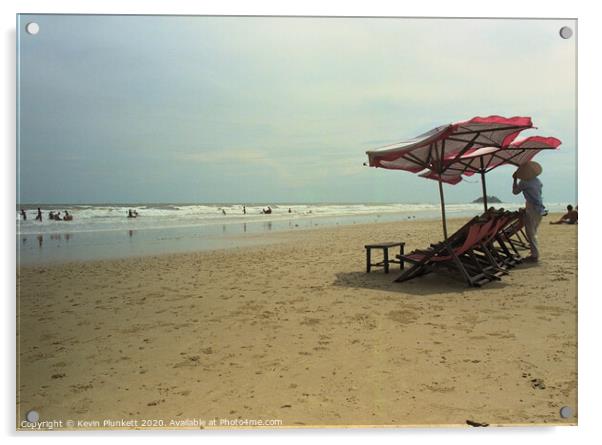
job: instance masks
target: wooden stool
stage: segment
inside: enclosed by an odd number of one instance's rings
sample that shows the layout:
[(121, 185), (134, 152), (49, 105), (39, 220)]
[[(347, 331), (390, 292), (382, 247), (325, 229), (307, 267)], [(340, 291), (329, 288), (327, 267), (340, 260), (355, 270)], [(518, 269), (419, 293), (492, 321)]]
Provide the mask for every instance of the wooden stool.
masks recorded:
[[(391, 263), (400, 264), (400, 269), (404, 269), (404, 262), (401, 257), (398, 261), (394, 258), (390, 259), (389, 256), (389, 248), (400, 246), (400, 257), (404, 256), (404, 250), (405, 242), (385, 242), (387, 243), (382, 243), (365, 245), (366, 253), (366, 260), (367, 272), (368, 274), (373, 266), (378, 267), (384, 267), (385, 274), (389, 272), (389, 264)], [(372, 263), (371, 260), (371, 249), (382, 249), (384, 258), (382, 262)]]

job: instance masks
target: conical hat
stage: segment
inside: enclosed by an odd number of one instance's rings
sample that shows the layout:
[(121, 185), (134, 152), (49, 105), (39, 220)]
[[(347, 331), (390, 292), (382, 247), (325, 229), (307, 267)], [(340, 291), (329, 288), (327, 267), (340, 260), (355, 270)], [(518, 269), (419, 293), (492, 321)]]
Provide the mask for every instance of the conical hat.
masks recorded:
[(528, 161), (523, 164), (522, 163), (515, 173), (516, 178), (523, 180), (529, 180), (534, 178), (540, 175), (543, 171), (542, 166), (538, 163), (534, 161)]

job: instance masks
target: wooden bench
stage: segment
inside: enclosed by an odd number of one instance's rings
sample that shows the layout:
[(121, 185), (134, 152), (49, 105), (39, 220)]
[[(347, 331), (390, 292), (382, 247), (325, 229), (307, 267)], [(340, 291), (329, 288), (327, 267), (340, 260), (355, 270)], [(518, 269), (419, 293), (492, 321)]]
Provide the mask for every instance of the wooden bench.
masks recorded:
[[(385, 243), (381, 243), (365, 245), (366, 253), (366, 261), (367, 273), (369, 273), (372, 267), (384, 267), (385, 274), (389, 272), (389, 264), (391, 263), (400, 264), (400, 269), (404, 269), (404, 261), (401, 259), (397, 260), (394, 255), (392, 259), (389, 256), (389, 248), (400, 246), (399, 254), (403, 258), (405, 242), (386, 242)], [(372, 249), (382, 249), (384, 258), (382, 262), (372, 263), (371, 260), (371, 253)]]

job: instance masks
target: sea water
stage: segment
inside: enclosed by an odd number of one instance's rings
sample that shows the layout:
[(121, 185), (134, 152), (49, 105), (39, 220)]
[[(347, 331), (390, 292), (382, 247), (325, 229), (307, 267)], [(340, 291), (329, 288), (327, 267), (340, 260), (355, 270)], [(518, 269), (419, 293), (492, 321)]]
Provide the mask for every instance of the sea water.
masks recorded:
[[(239, 247), (270, 242), (270, 238), (253, 236), (261, 233), (311, 229), (339, 225), (398, 221), (416, 219), (436, 219), (441, 217), (440, 204), (406, 204), (394, 203), (384, 204), (356, 203), (352, 204), (334, 203), (311, 204), (285, 203), (270, 205), (272, 214), (261, 213), (269, 204), (244, 204), (245, 214), (241, 203), (211, 204), (96, 204), (22, 205), (17, 210), (17, 257), (20, 264), (28, 264), (98, 259)], [(483, 204), (447, 204), (446, 213), (448, 218), (477, 215), (483, 211)], [(73, 217), (73, 221), (55, 221), (48, 218), (49, 211), (60, 212), (62, 217), (67, 210)], [(549, 211), (563, 211), (565, 204), (546, 204)], [(494, 206), (514, 209), (521, 207), (518, 203), (503, 203)], [(44, 215), (42, 221), (35, 221), (38, 206)], [(138, 211), (138, 218), (128, 218), (129, 210)], [(19, 213), (21, 209), (26, 211), (27, 219), (23, 220)]]

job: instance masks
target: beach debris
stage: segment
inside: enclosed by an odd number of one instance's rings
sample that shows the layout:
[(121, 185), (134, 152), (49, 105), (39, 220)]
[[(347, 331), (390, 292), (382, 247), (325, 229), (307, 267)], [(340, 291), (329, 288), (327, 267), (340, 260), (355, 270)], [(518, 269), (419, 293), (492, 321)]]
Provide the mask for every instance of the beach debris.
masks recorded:
[(156, 406), (161, 403), (165, 402), (165, 399), (159, 399), (161, 400), (152, 401), (147, 403), (147, 406)]
[(488, 427), (489, 425), (488, 423), (478, 422), (471, 420), (466, 420), (466, 424), (473, 427)]
[(284, 404), (286, 405), (282, 405), (281, 408), (290, 408), (293, 406), (289, 404)]
[(543, 380), (544, 379), (535, 378), (533, 379), (531, 379), (531, 384), (532, 388), (536, 389), (540, 389), (542, 390), (546, 388), (545, 384)]
[(50, 377), (53, 379), (58, 379), (63, 378), (67, 375), (63, 373), (56, 373), (58, 374), (54, 374)]

